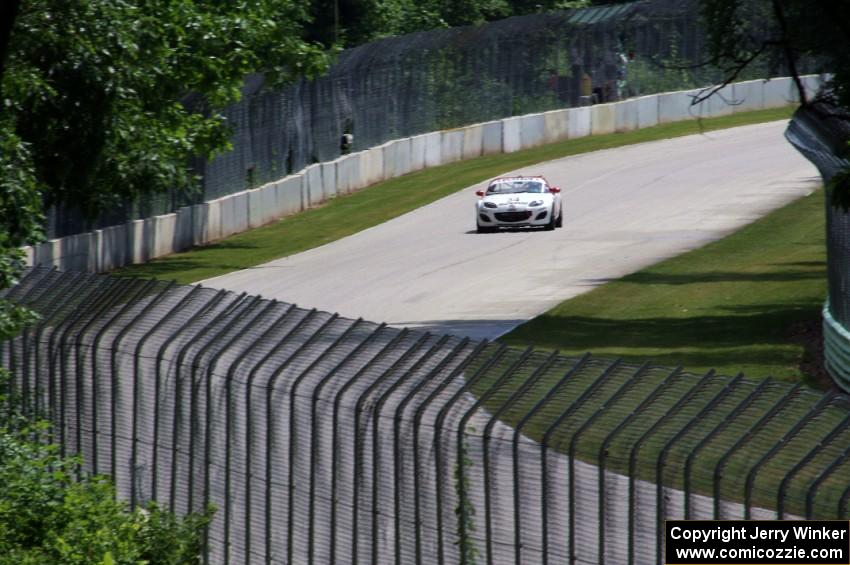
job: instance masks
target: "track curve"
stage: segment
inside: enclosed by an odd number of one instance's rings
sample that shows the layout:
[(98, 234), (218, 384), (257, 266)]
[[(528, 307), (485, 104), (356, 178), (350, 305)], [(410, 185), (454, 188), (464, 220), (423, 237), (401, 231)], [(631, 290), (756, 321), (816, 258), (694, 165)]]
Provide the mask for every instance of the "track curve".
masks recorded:
[(566, 299), (658, 261), (704, 245), (819, 187), (818, 172), (783, 139), (786, 122), (781, 121), (623, 147), (564, 158), (513, 171), (522, 174), (542, 174), (563, 190), (564, 227), (553, 232), (519, 230), (476, 235), (473, 208), (477, 184), (398, 218), (327, 245), (248, 269), (203, 281), (204, 286), (242, 291), (355, 317), (477, 338), (495, 338)]

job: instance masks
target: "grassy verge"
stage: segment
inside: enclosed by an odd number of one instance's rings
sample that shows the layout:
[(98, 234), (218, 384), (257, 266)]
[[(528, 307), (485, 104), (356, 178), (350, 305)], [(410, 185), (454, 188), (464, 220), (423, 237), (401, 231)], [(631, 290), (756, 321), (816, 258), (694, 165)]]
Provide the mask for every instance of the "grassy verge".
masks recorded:
[(492, 155), (421, 171), (380, 183), (360, 192), (330, 200), (323, 206), (297, 214), (265, 227), (236, 235), (215, 244), (197, 248), (144, 264), (125, 268), (113, 273), (122, 276), (155, 277), (189, 283), (250, 267), (328, 243), (381, 223), (441, 198), (465, 187), (513, 169), (570, 155), (638, 143), (787, 118), (792, 114), (790, 108), (736, 114), (720, 118), (674, 123), (626, 133), (579, 138), (505, 155)]
[(591, 351), (596, 355), (634, 360), (650, 358), (661, 365), (681, 365), (693, 372), (704, 372), (711, 368), (728, 375), (743, 372), (750, 378), (774, 377), (817, 385), (812, 376), (801, 373), (800, 366), (808, 361), (803, 342), (807, 334), (812, 342), (811, 329), (818, 327), (820, 311), (826, 292), (823, 191), (819, 191), (778, 210), (720, 241), (655, 265), (567, 301), (501, 338), (509, 344), (558, 349), (569, 355)]

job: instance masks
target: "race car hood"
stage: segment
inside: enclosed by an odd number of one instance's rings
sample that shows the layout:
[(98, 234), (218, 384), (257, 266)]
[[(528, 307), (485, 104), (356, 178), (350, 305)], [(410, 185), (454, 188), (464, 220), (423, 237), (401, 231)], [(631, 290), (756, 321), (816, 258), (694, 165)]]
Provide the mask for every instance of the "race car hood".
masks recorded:
[(545, 203), (550, 203), (553, 197), (552, 193), (515, 193), (511, 194), (498, 194), (486, 195), (481, 202), (492, 202), (499, 206), (508, 206), (512, 204), (516, 206), (523, 206), (533, 201), (541, 200)]

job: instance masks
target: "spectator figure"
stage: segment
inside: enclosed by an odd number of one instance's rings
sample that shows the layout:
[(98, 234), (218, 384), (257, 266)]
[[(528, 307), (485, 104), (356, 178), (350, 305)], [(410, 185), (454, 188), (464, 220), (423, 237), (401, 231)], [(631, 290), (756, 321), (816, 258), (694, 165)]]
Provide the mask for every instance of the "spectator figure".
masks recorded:
[(352, 131), (353, 127), (351, 120), (347, 120), (344, 126), (342, 135), (340, 139), (340, 150), (342, 155), (346, 155), (350, 153), (352, 148), (354, 139)]

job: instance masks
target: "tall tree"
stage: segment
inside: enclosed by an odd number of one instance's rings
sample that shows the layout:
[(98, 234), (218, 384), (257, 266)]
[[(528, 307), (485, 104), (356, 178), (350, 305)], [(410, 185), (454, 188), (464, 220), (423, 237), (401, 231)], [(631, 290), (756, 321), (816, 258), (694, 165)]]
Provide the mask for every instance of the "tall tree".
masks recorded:
[[(234, 2), (82, 0), (24, 0), (13, 29), (3, 86), (14, 132), (30, 147), (34, 169), (47, 203), (70, 202), (90, 215), (112, 205), (118, 199), (174, 187), (189, 187), (193, 180), (185, 164), (190, 154), (211, 155), (227, 147), (228, 132), (218, 110), (239, 98), (242, 82), (249, 73), (264, 72), (273, 82), (319, 73), (328, 63), (323, 49), (302, 39), (307, 13), (303, 4), (295, 0), (242, 0)], [(185, 103), (191, 92), (193, 103)]]
[[(261, 71), (274, 83), (322, 72), (330, 58), (323, 46), (303, 40), (309, 19), (306, 0), (247, 0), (202, 2), (194, 0), (6, 0), (0, 3), (0, 194), (0, 289), (12, 285), (23, 264), (19, 247), (37, 242), (42, 235), (42, 204), (67, 203), (92, 216), (125, 199), (173, 188), (189, 189), (195, 180), (187, 165), (190, 155), (210, 156), (229, 147), (228, 129), (219, 110), (238, 99), (245, 75)], [(0, 301), (0, 338), (13, 332), (29, 315), (4, 301)]]
[(799, 61), (804, 58), (818, 62), (822, 69), (833, 74), (830, 84), (832, 95), (839, 104), (850, 107), (850, 59), (846, 47), (850, 40), (850, 3), (831, 0), (702, 0), (701, 5), (711, 57), (710, 63), (726, 70), (727, 82), (731, 82), (748, 66), (759, 58), (766, 57), (782, 64), (795, 80), (802, 103), (808, 103), (807, 95), (799, 78)]
[[(740, 72), (759, 57), (772, 57), (785, 63), (785, 67), (794, 79), (802, 105), (808, 105), (811, 101), (799, 76), (799, 62), (803, 57), (819, 61), (822, 70), (832, 74), (820, 96), (842, 109), (830, 112), (824, 119), (841, 119), (850, 121), (850, 52), (846, 49), (850, 41), (850, 2), (838, 2), (834, 0), (701, 0), (713, 62), (725, 69), (728, 83), (734, 80)], [(832, 205), (850, 211), (850, 168), (834, 176), (830, 183)], [(754, 24), (766, 27), (769, 33), (755, 34), (753, 28)], [(705, 91), (700, 98), (707, 98), (723, 85)]]

